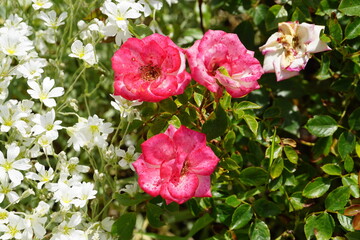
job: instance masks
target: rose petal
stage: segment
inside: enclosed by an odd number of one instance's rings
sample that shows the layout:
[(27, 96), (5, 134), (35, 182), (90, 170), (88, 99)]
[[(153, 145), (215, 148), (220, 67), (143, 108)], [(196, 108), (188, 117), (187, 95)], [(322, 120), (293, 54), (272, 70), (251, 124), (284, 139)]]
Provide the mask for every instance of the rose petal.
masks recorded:
[(142, 143), (141, 146), (143, 153), (144, 160), (148, 163), (158, 165), (162, 164), (162, 162), (170, 160), (175, 158), (174, 145), (171, 139), (167, 135), (162, 133), (154, 136)]
[(140, 155), (140, 156), (133, 164), (134, 167), (139, 176), (138, 182), (140, 187), (147, 193), (150, 195), (155, 197), (155, 196), (159, 195), (161, 187), (162, 181), (160, 177), (160, 168), (156, 168), (146, 163), (144, 159), (143, 160), (143, 155)]
[(211, 191), (211, 180), (210, 176), (204, 176), (198, 175), (198, 178), (199, 182), (198, 187), (196, 190), (194, 197), (210, 197), (212, 196)]
[(219, 161), (219, 159), (214, 153), (210, 147), (206, 146), (202, 147), (200, 147), (193, 150), (188, 156), (186, 161), (187, 161), (188, 172), (200, 175), (208, 175), (212, 174), (216, 167)]
[(182, 126), (174, 133), (173, 140), (173, 141), (176, 147), (177, 152), (180, 153), (188, 154), (194, 149), (197, 147), (204, 146), (205, 148), (206, 144), (206, 135), (193, 130), (189, 129), (184, 126)]

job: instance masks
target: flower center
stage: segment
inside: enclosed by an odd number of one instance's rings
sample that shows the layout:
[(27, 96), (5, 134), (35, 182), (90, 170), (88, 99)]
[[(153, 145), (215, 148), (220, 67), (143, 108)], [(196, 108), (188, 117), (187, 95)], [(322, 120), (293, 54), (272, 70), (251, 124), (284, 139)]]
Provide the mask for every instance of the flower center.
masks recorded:
[(11, 226), (7, 227), (9, 228), (9, 234), (14, 237), (19, 231), (16, 227)]
[(188, 172), (190, 165), (188, 161), (186, 159), (183, 165), (183, 167), (181, 171), (181, 176), (186, 175)]
[(8, 215), (8, 213), (6, 212), (0, 212), (0, 220), (4, 220), (7, 219)]
[(150, 81), (156, 80), (157, 78), (161, 76), (161, 70), (158, 66), (154, 66), (151, 64), (147, 64), (149, 65), (141, 66), (139, 69), (141, 73), (141, 77), (143, 80)]

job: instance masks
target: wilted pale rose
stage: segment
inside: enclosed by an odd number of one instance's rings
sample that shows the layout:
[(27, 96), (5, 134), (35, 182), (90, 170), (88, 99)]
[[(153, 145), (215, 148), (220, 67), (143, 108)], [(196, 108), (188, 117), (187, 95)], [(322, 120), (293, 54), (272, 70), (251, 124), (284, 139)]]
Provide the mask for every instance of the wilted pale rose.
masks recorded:
[(259, 62), (254, 56), (254, 52), (246, 49), (239, 39), (237, 35), (218, 30), (209, 30), (204, 35), (202, 39), (195, 42), (193, 46), (186, 50), (186, 53), (190, 67), (193, 79), (213, 92), (217, 92), (221, 94), (224, 86), (229, 94), (233, 97), (241, 97), (254, 90), (259, 88), (257, 81), (263, 73), (263, 71)]
[(210, 147), (206, 146), (206, 138), (205, 134), (194, 131), (182, 126), (178, 129), (170, 125), (166, 132), (154, 136), (142, 143), (141, 147), (143, 152), (137, 160), (133, 164), (139, 176), (138, 182), (141, 188), (146, 192), (152, 196), (156, 196), (160, 195), (165, 199), (167, 204), (174, 201), (181, 204), (193, 197), (211, 197), (210, 182), (210, 177), (217, 165), (219, 159), (213, 152)]
[(119, 95), (129, 100), (133, 100), (155, 102), (165, 99), (173, 95), (182, 94), (191, 79), (190, 74), (185, 71), (186, 63), (185, 56), (182, 52), (182, 49), (176, 46), (169, 37), (166, 37), (159, 34), (153, 34), (142, 39), (130, 38), (117, 50), (112, 58), (112, 67), (115, 73), (115, 79), (114, 86), (115, 90), (114, 95)]
[(279, 31), (270, 36), (265, 45), (261, 46), (260, 50), (265, 56), (263, 68), (265, 72), (275, 72), (278, 81), (280, 81), (298, 75), (300, 70), (304, 69), (308, 61), (311, 57), (311, 53), (315, 53), (330, 50), (326, 43), (320, 40), (320, 32), (326, 27), (312, 24), (304, 23), (299, 24), (298, 22), (284, 22), (279, 24)]

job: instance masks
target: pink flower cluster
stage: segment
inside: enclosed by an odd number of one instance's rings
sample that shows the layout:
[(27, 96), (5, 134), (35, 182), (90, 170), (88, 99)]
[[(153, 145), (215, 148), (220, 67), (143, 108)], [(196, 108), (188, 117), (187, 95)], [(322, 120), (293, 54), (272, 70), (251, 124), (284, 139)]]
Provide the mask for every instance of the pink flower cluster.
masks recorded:
[(167, 204), (174, 202), (181, 204), (193, 197), (211, 197), (210, 184), (210, 176), (216, 167), (219, 159), (213, 152), (210, 147), (206, 146), (206, 138), (205, 134), (194, 131), (182, 126), (178, 129), (170, 125), (166, 132), (152, 137), (140, 145), (143, 152), (137, 160), (133, 164), (139, 176), (138, 182), (140, 186), (144, 191), (152, 196), (156, 196), (160, 195), (165, 199)]
[[(220, 31), (209, 30), (202, 39), (197, 41), (190, 49), (184, 50), (175, 45), (170, 38), (156, 33), (142, 39), (132, 38), (128, 39), (115, 53), (112, 59), (112, 66), (115, 72), (114, 95), (120, 95), (129, 100), (134, 100), (154, 102), (160, 101), (174, 95), (182, 94), (192, 78), (196, 81), (210, 90), (221, 95), (224, 87), (233, 97), (242, 97), (255, 89), (259, 88), (257, 81), (263, 73), (261, 66), (258, 60), (253, 57), (254, 53), (246, 49), (240, 41), (236, 34), (231, 34)], [(191, 71), (191, 75), (185, 71), (186, 65), (185, 54), (188, 58)]]

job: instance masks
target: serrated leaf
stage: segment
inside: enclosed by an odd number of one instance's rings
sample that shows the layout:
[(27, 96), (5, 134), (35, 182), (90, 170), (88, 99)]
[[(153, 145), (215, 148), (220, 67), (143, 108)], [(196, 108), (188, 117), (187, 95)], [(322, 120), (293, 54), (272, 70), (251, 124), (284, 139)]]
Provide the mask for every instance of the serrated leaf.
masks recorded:
[(194, 93), (194, 99), (198, 107), (200, 107), (201, 103), (202, 103), (203, 99), (204, 98), (202, 94), (195, 92)]
[(353, 22), (351, 22), (346, 26), (345, 31), (345, 38), (348, 39), (353, 39), (359, 36), (360, 34), (360, 18), (355, 18)]
[(343, 214), (338, 213), (337, 216), (337, 217), (339, 221), (339, 222), (344, 229), (348, 231), (354, 231), (354, 228), (352, 226), (352, 218), (347, 216), (341, 215)]
[(336, 175), (341, 176), (341, 169), (338, 165), (334, 164), (326, 164), (320, 168), (326, 173), (330, 175)]
[(349, 173), (353, 171), (354, 166), (354, 162), (352, 157), (348, 156), (346, 156), (344, 160), (344, 169)]
[(228, 132), (225, 137), (223, 143), (224, 141), (224, 147), (229, 153), (234, 147), (234, 145), (236, 136), (234, 132), (234, 130), (233, 132), (232, 130)]
[(134, 227), (135, 229), (136, 219), (136, 213), (130, 212), (132, 213), (126, 213), (122, 215), (116, 220), (112, 226), (111, 232), (116, 235), (120, 236), (122, 240), (128, 240), (132, 239), (133, 233)]
[(317, 115), (310, 119), (309, 119), (306, 125), (306, 127), (309, 131), (312, 134), (318, 137), (327, 137), (332, 135), (337, 129), (338, 128), (337, 123), (332, 117), (325, 115)]
[(239, 178), (242, 183), (249, 186), (259, 186), (264, 184), (268, 182), (269, 176), (267, 172), (262, 168), (258, 167), (249, 167), (247, 168), (246, 168), (240, 172)]
[(252, 211), (251, 206), (247, 204), (244, 204), (237, 207), (232, 216), (230, 227), (231, 230), (238, 229), (243, 227), (251, 220), (253, 215)]
[(301, 192), (294, 192), (289, 199), (289, 212), (291, 212), (303, 209), (305, 205), (305, 202)]
[(263, 4), (260, 4), (254, 9), (253, 18), (255, 25), (258, 25), (264, 21), (268, 10), (268, 6), (267, 6)]
[(284, 149), (285, 154), (289, 161), (294, 164), (297, 164), (298, 159), (298, 155), (296, 151), (291, 147), (289, 146), (285, 146)]
[(342, 186), (337, 188), (331, 192), (329, 194), (325, 200), (325, 205), (326, 209), (330, 211), (334, 211), (343, 210), (345, 206), (349, 200), (350, 194), (350, 190), (348, 186)]
[(335, 41), (335, 42), (339, 43), (341, 42), (343, 38), (343, 34), (341, 26), (335, 16), (334, 18), (330, 18), (329, 21), (328, 25), (329, 29), (330, 35)]
[(302, 195), (307, 198), (316, 198), (320, 197), (327, 192), (330, 187), (330, 180), (326, 178), (324, 178), (318, 177), (311, 182), (307, 184), (303, 190)]
[(325, 240), (330, 239), (333, 233), (335, 227), (335, 223), (334, 220), (331, 215), (325, 212), (323, 213), (322, 213), (317, 216), (314, 215), (307, 218), (306, 221), (304, 228), (306, 239), (309, 240), (314, 236), (318, 239)]
[(351, 16), (360, 16), (360, 2), (357, 0), (342, 0), (338, 8), (338, 9), (346, 15)]
[(342, 159), (343, 159), (355, 149), (356, 140), (354, 135), (348, 132), (344, 132), (340, 135), (338, 143), (338, 151)]
[(320, 68), (316, 74), (316, 78), (320, 80), (322, 80), (329, 79), (331, 76), (329, 72), (330, 66), (330, 61), (329, 57), (325, 54), (324, 53), (321, 57), (321, 63)]
[(342, 177), (342, 182), (343, 186), (348, 186), (350, 189), (350, 194), (355, 198), (359, 198), (360, 196), (359, 188), (357, 180), (357, 176), (354, 174), (353, 174), (346, 176)]
[(255, 134), (253, 135), (257, 135), (258, 123), (255, 117), (250, 115), (244, 115), (243, 118), (252, 132)]
[(274, 6), (270, 7), (267, 13), (265, 20), (265, 24), (267, 31), (269, 31), (278, 28), (278, 23), (286, 21), (287, 19), (288, 14), (284, 6), (280, 5), (272, 5)]
[(260, 220), (256, 219), (255, 222), (252, 223), (249, 230), (249, 236), (250, 240), (270, 240), (270, 231), (266, 223)]
[(228, 197), (227, 197), (225, 201), (226, 204), (232, 207), (236, 207), (240, 205), (241, 203), (241, 201), (235, 196), (237, 195), (232, 195)]

